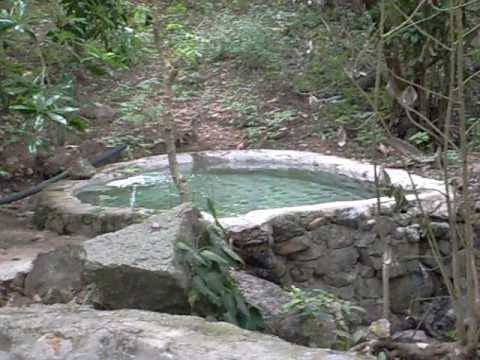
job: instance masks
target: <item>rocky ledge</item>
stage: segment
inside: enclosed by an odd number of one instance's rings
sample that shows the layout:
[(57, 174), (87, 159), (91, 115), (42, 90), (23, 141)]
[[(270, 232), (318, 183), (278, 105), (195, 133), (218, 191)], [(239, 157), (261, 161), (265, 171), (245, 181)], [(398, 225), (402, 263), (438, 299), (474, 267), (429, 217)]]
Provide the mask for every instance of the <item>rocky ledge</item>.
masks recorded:
[(140, 360), (189, 360), (193, 359), (212, 360), (257, 360), (366, 360), (370, 358), (359, 355), (320, 349), (313, 349), (291, 344), (275, 337), (243, 330), (227, 323), (212, 323), (197, 317), (172, 315), (136, 310), (97, 311), (85, 306), (63, 305), (43, 306), (39, 305), (25, 308), (0, 308), (0, 360), (48, 360), (52, 359), (75, 360), (135, 359)]

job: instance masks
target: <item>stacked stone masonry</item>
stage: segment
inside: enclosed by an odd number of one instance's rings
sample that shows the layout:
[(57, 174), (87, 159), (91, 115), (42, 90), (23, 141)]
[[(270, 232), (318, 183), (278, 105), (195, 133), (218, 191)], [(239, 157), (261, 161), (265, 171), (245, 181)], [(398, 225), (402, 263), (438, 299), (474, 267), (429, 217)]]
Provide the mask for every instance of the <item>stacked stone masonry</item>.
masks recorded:
[[(321, 288), (332, 292), (345, 299), (354, 300), (365, 306), (380, 307), (382, 294), (382, 259), (385, 242), (392, 245), (393, 261), (390, 269), (392, 310), (400, 314), (415, 305), (416, 300), (441, 294), (443, 290), (439, 271), (428, 244), (425, 231), (420, 225), (421, 216), (412, 209), (407, 213), (384, 215), (379, 217), (367, 216), (352, 209), (345, 209), (328, 216), (316, 216), (301, 214), (285, 214), (275, 217), (261, 226), (231, 232), (231, 240), (235, 246), (256, 274), (285, 286), (292, 285), (304, 288)], [(448, 256), (449, 249), (448, 232), (448, 223), (432, 221), (431, 225), (444, 256)]]

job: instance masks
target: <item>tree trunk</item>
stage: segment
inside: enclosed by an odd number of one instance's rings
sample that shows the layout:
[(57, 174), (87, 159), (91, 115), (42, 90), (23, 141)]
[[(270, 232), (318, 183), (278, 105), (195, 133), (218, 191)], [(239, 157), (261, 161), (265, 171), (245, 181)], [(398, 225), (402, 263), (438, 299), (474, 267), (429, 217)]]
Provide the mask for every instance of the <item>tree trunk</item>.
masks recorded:
[(177, 75), (176, 69), (168, 63), (167, 59), (164, 58), (164, 70), (166, 75), (164, 77), (164, 97), (163, 130), (164, 140), (166, 145), (166, 149), (168, 157), (170, 172), (181, 198), (182, 203), (191, 201), (191, 197), (187, 181), (180, 171), (176, 156), (176, 135), (175, 122), (171, 111), (173, 103), (174, 95), (172, 88), (174, 82)]
[(162, 59), (163, 65), (163, 90), (164, 94), (163, 99), (163, 112), (162, 117), (163, 133), (168, 159), (170, 173), (180, 195), (181, 201), (183, 203), (191, 201), (191, 194), (186, 180), (180, 171), (176, 155), (176, 127), (172, 112), (174, 97), (173, 85), (177, 76), (177, 71), (174, 66), (170, 63), (168, 56), (168, 52), (163, 43), (161, 36), (161, 28), (160, 17), (156, 10), (154, 13), (153, 30), (156, 47), (159, 55)]

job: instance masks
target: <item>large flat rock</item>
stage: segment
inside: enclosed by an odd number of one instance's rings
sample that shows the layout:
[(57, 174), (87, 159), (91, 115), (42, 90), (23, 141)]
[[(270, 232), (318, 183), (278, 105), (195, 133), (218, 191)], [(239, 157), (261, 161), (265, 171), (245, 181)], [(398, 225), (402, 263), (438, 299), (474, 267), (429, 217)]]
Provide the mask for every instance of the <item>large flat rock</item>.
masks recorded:
[(97, 311), (90, 308), (70, 305), (55, 305), (51, 306), (35, 306), (23, 308), (0, 308), (0, 360), (25, 360), (121, 360), (125, 359), (146, 360), (259, 360), (367, 360), (363, 356), (320, 349), (312, 349), (291, 344), (273, 336), (247, 331), (226, 323), (212, 323), (198, 317), (172, 315), (136, 310)]
[(188, 301), (189, 275), (175, 259), (175, 244), (180, 241), (191, 243), (195, 241), (202, 231), (199, 212), (186, 204), (152, 217), (140, 224), (131, 225), (119, 231), (98, 236), (78, 246), (61, 248), (40, 256), (34, 262), (33, 269), (26, 277), (26, 293), (32, 297), (37, 296), (46, 304), (70, 302), (74, 299), (82, 303), (91, 303), (102, 309), (115, 309), (132, 308), (182, 314), (188, 313), (190, 309)]

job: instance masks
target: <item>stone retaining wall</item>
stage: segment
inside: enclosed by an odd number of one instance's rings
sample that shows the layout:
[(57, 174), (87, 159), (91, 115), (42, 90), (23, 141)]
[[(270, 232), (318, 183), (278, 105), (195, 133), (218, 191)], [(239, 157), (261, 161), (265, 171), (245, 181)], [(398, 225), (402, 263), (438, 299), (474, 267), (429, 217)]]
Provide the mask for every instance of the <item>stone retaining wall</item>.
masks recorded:
[[(258, 275), (284, 285), (294, 285), (304, 288), (321, 288), (332, 292), (343, 298), (355, 300), (368, 307), (374, 318), (375, 307), (379, 312), (382, 295), (382, 259), (385, 241), (392, 245), (393, 261), (390, 272), (390, 277), (392, 310), (398, 313), (403, 312), (413, 305), (413, 301), (438, 295), (443, 292), (440, 275), (428, 244), (424, 229), (419, 225), (421, 217), (412, 207), (407, 213), (383, 215), (375, 218), (371, 213), (350, 208), (323, 214), (293, 213), (276, 216), (258, 226), (238, 228), (231, 228), (231, 241), (255, 272)], [(448, 223), (444, 220), (431, 223), (443, 255), (449, 256)], [(379, 236), (380, 231), (383, 235), (383, 239)]]

